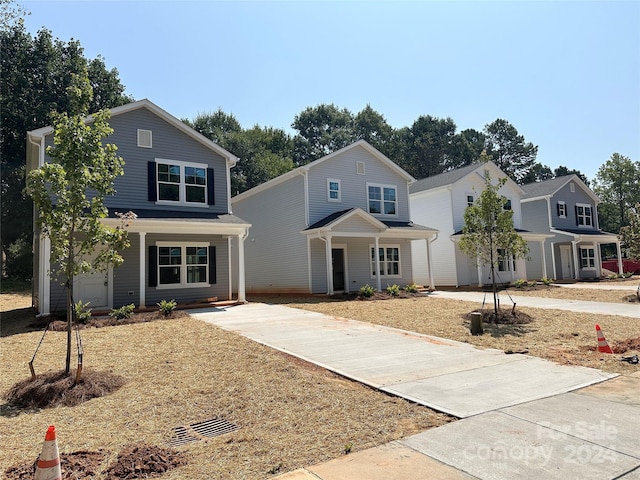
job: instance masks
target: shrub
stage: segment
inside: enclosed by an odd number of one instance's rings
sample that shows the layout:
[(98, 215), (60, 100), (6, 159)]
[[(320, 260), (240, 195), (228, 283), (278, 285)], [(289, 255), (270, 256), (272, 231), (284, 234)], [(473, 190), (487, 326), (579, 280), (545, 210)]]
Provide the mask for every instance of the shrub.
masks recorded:
[(365, 297), (372, 297), (375, 291), (374, 288), (367, 284), (360, 288), (359, 293), (360, 296)]
[(171, 315), (171, 314), (175, 309), (177, 305), (177, 304), (173, 298), (171, 301), (162, 300), (158, 303), (156, 304), (158, 305), (160, 310), (164, 317), (167, 317)]
[(116, 309), (112, 309), (108, 316), (117, 319), (129, 319), (133, 314), (135, 307), (134, 303), (129, 305), (125, 305), (121, 307)]
[(527, 282), (527, 284), (529, 287), (536, 287), (537, 285), (537, 281), (531, 281)]
[(548, 286), (554, 283), (554, 280), (550, 278), (544, 277), (540, 280), (544, 285)]
[(395, 285), (388, 285), (386, 289), (387, 294), (388, 294), (392, 296), (399, 296), (400, 292), (400, 289), (398, 285), (394, 284)]
[(414, 284), (409, 284), (404, 287), (404, 290), (409, 293), (418, 293), (418, 287)]
[(87, 307), (89, 306), (90, 302), (83, 303), (81, 300), (74, 304), (74, 308), (76, 321), (80, 323), (85, 324), (89, 322), (91, 318), (91, 309)]
[(523, 288), (528, 285), (528, 282), (524, 279), (516, 279), (513, 284), (515, 288)]

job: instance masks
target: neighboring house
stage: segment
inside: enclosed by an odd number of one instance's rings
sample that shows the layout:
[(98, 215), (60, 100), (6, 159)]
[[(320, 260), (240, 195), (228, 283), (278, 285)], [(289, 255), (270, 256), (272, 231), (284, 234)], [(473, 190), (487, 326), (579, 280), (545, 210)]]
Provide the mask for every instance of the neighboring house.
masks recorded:
[[(362, 140), (240, 194), (232, 199), (233, 211), (253, 224), (246, 244), (247, 292), (296, 293), (316, 293), (353, 292), (368, 284), (379, 290), (394, 284), (402, 286), (413, 283), (411, 240), (420, 240), (429, 253), (429, 243), (437, 233), (434, 229), (412, 223), (409, 209), (408, 186), (415, 179), (365, 141)], [(428, 268), (428, 255), (424, 254), (417, 262)]]
[[(526, 228), (540, 232), (549, 233), (552, 237), (548, 240), (548, 244), (541, 267), (546, 268), (551, 276), (556, 280), (597, 278), (601, 276), (601, 244), (616, 244), (618, 259), (621, 259), (620, 244), (616, 234), (599, 231), (597, 209), (599, 198), (575, 175), (568, 175), (540, 182), (523, 185), (522, 210), (523, 224)], [(622, 274), (622, 263), (618, 261), (618, 271)]]
[[(73, 283), (74, 300), (89, 301), (92, 309), (115, 308), (132, 303), (139, 307), (153, 306), (162, 299), (191, 302), (212, 298), (231, 299), (232, 289), (238, 291), (238, 301), (245, 301), (244, 285), (243, 242), (251, 225), (230, 213), (230, 169), (239, 159), (146, 99), (111, 109), (110, 125), (115, 132), (105, 140), (118, 146), (118, 154), (125, 160), (124, 175), (115, 180), (116, 194), (106, 197), (105, 204), (109, 210), (109, 218), (103, 221), (112, 226), (121, 224), (115, 213), (132, 211), (138, 216), (128, 228), (131, 246), (123, 251), (124, 264), (107, 272), (78, 276)], [(34, 241), (33, 304), (41, 315), (66, 308), (65, 292), (60, 282), (51, 279), (50, 240), (36, 231)], [(46, 147), (53, 144), (53, 128), (46, 127), (27, 133), (27, 170), (33, 170), (47, 162)], [(231, 265), (232, 242), (239, 251), (237, 265)], [(239, 274), (232, 279), (232, 268)]]
[[(475, 202), (486, 186), (485, 177), (487, 170), (491, 179), (496, 181), (507, 176), (492, 162), (474, 164), (420, 180), (410, 186), (410, 202), (413, 219), (418, 223), (427, 222), (439, 231), (438, 237), (432, 244), (433, 271), (435, 276), (435, 283), (439, 286), (461, 286), (491, 283), (490, 266), (479, 266), (475, 258), (471, 258), (460, 250), (458, 243), (464, 226), (464, 212), (467, 207)], [(520, 199), (524, 192), (514, 181), (507, 179), (506, 183), (497, 192), (508, 200), (506, 208), (512, 209), (514, 227), (530, 248), (530, 260), (509, 258), (507, 251), (499, 259), (496, 278), (499, 283), (506, 283), (521, 278), (539, 278), (546, 276), (546, 272), (531, 274), (531, 266), (542, 259), (544, 248), (544, 241), (547, 236), (523, 230)], [(423, 283), (428, 277), (428, 273), (421, 264), (413, 264), (416, 283)], [(424, 245), (415, 241), (413, 245), (413, 257), (418, 258), (424, 254)]]

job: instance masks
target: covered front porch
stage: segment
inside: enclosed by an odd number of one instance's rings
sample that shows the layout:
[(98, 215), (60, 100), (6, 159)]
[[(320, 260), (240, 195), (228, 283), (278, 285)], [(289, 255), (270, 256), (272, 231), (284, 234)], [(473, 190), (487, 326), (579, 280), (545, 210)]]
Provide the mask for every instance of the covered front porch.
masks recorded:
[(329, 295), (339, 292), (353, 292), (368, 284), (379, 291), (393, 284), (402, 286), (414, 283), (411, 256), (411, 240), (424, 240), (427, 245), (426, 258), (422, 259), (429, 268), (429, 288), (435, 288), (431, 266), (431, 242), (437, 237), (437, 230), (407, 222), (381, 221), (361, 209), (354, 208), (329, 215), (302, 232), (307, 238), (309, 285), (309, 293), (325, 293)]
[(551, 230), (556, 236), (552, 243), (552, 262), (555, 279), (564, 280), (572, 279), (577, 280), (602, 277), (602, 268), (601, 245), (616, 244), (618, 273), (623, 274), (623, 268), (620, 242), (616, 234), (599, 231), (587, 232), (560, 230)]

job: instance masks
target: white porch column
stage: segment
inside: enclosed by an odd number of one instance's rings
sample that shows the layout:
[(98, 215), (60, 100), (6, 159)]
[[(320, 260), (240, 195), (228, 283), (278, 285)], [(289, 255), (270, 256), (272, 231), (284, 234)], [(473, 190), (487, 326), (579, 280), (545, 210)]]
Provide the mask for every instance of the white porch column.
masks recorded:
[(541, 250), (542, 264), (542, 268), (543, 278), (548, 278), (547, 275), (546, 257), (545, 254), (545, 240), (541, 240), (540, 243)]
[(233, 291), (232, 284), (233, 282), (232, 277), (232, 236), (227, 236), (227, 244), (228, 252), (227, 256), (228, 258), (228, 299), (231, 300), (232, 298), (232, 289)]
[(50, 293), (51, 284), (50, 265), (51, 247), (50, 240), (47, 236), (40, 235), (39, 278), (40, 286), (38, 294), (39, 296), (39, 308), (40, 312), (38, 316), (45, 316), (50, 314)]
[(139, 308), (145, 308), (146, 304), (146, 291), (145, 280), (146, 264), (145, 260), (146, 250), (146, 232), (139, 232), (140, 245), (139, 250)]
[(553, 279), (556, 280), (558, 279), (557, 272), (555, 256), (555, 245), (552, 241), (550, 245), (551, 247), (552, 264), (553, 270)]
[(332, 254), (332, 239), (331, 235), (327, 234), (325, 242), (326, 252), (326, 260), (327, 282), (327, 295), (332, 295), (334, 292), (333, 277)]
[(572, 241), (572, 246), (574, 261), (574, 278), (575, 280), (579, 280), (579, 267), (580, 267), (578, 254), (577, 247), (577, 243), (576, 241)]
[(238, 250), (238, 301), (244, 303), (246, 302), (245, 285), (245, 274), (244, 243), (247, 233), (238, 235), (238, 243), (239, 241)]
[(376, 284), (376, 289), (377, 291), (381, 291), (381, 276), (380, 271), (379, 248), (379, 238), (375, 236), (374, 243), (375, 252)]
[(617, 259), (618, 263), (618, 272), (619, 274), (623, 274), (623, 264), (621, 250), (620, 246), (620, 242), (616, 242)]
[(479, 257), (477, 257), (476, 260), (477, 269), (478, 279), (478, 287), (483, 287), (483, 275), (481, 263)]
[(429, 283), (429, 287), (431, 290), (435, 290), (434, 276), (433, 275), (432, 260), (431, 243), (431, 239), (425, 239), (427, 248), (427, 257), (428, 267)]

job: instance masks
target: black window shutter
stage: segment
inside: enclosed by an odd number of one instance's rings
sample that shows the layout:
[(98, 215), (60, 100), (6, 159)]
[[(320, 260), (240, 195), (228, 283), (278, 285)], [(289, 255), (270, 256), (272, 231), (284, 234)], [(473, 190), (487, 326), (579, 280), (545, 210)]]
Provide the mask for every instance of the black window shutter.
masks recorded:
[(209, 284), (217, 284), (216, 273), (216, 246), (208, 246), (209, 260)]
[(578, 227), (579, 225), (579, 220), (578, 211), (578, 207), (576, 204), (575, 208), (576, 224)]
[(214, 170), (211, 168), (207, 168), (207, 189), (208, 205), (215, 205), (215, 199), (214, 176)]
[(156, 171), (156, 162), (149, 161), (148, 164), (148, 200), (153, 202), (157, 201), (157, 194)]
[(149, 265), (148, 272), (148, 287), (156, 287), (158, 283), (157, 278), (157, 246), (148, 246), (148, 267)]
[(560, 217), (560, 203), (557, 203), (557, 216)]

